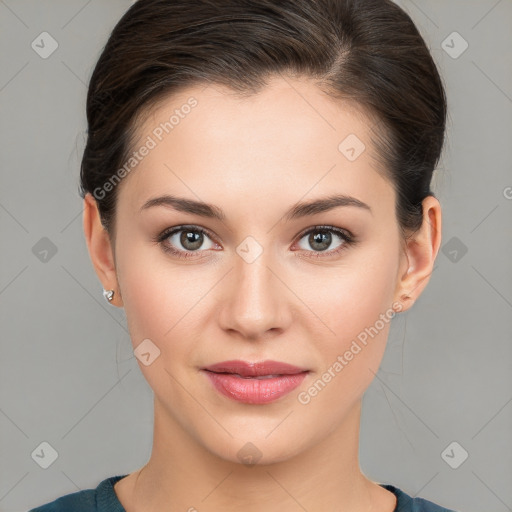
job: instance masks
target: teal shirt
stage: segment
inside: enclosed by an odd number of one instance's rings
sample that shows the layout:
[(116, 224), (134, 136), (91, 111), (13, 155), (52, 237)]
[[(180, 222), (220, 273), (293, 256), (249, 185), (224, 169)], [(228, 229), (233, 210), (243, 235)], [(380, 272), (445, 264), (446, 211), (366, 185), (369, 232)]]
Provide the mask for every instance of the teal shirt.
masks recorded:
[[(65, 495), (51, 502), (30, 510), (29, 512), (126, 512), (118, 499), (113, 487), (116, 482), (128, 475), (122, 475), (108, 478), (100, 482), (96, 489), (89, 489)], [(442, 507), (422, 498), (417, 497), (413, 498), (394, 486), (385, 484), (380, 484), (381, 486), (390, 491), (397, 497), (397, 505), (394, 512), (455, 512), (455, 511)]]

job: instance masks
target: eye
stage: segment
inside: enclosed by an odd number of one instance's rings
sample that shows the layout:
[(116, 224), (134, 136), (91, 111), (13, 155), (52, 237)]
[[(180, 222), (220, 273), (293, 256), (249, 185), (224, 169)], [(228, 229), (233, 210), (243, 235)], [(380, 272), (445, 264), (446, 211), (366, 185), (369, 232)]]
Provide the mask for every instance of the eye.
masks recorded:
[[(332, 256), (338, 254), (349, 246), (355, 243), (355, 240), (352, 234), (345, 230), (340, 229), (333, 226), (315, 226), (314, 228), (310, 229), (301, 235), (299, 243), (300, 248), (309, 252), (313, 252), (312, 257), (323, 257)], [(335, 242), (336, 238), (341, 239), (341, 242), (332, 249), (333, 240)], [(305, 244), (301, 246), (300, 243), (305, 238)], [(314, 251), (310, 251), (307, 246), (312, 247)]]
[(196, 253), (216, 247), (206, 230), (198, 226), (180, 226), (168, 229), (163, 232), (157, 237), (156, 241), (161, 244), (164, 250), (178, 257), (186, 258), (193, 257), (198, 257), (192, 253)]
[[(160, 244), (165, 252), (167, 252), (179, 258), (201, 258), (200, 253), (209, 249), (213, 249), (219, 247), (212, 239), (211, 235), (205, 229), (198, 226), (183, 226), (183, 225), (167, 229), (157, 236), (154, 241)], [(328, 257), (337, 255), (347, 247), (356, 243), (355, 237), (349, 232), (333, 226), (316, 226), (300, 234), (299, 248), (307, 252), (311, 253), (309, 257)], [(332, 249), (332, 244), (337, 238), (341, 241)], [(300, 243), (305, 238), (305, 246), (309, 245), (313, 250), (311, 250)]]

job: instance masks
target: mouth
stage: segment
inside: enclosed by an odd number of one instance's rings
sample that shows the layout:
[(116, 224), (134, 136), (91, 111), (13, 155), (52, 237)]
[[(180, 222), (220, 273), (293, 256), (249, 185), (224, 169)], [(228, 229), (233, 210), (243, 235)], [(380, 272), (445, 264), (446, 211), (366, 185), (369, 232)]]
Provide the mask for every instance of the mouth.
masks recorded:
[(286, 395), (301, 384), (310, 370), (278, 361), (247, 362), (239, 361), (227, 361), (201, 368), (215, 389), (223, 395), (233, 400), (249, 404), (263, 404), (272, 402)]
[[(235, 373), (225, 372), (213, 372), (211, 373), (215, 373), (223, 375), (230, 375), (236, 377), (242, 378), (243, 379), (262, 380), (280, 377), (284, 376), (281, 374), (262, 375), (256, 376), (246, 376)], [(211, 371), (209, 370), (204, 370), (207, 371)]]
[(239, 360), (231, 360), (217, 363), (207, 366), (201, 369), (216, 373), (236, 374), (243, 378), (266, 377), (275, 377), (285, 375), (290, 375), (297, 374), (310, 370), (283, 362), (270, 360), (258, 362), (250, 362)]

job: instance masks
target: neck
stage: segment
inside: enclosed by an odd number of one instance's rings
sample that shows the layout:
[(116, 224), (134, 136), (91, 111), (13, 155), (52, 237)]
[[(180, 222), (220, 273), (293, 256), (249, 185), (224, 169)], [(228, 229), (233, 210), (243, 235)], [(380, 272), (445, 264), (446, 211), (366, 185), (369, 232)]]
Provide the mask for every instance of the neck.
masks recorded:
[(182, 429), (179, 423), (169, 416), (155, 396), (155, 418), (152, 454), (147, 464), (137, 472), (132, 483), (128, 499), (134, 510), (158, 510), (215, 511), (222, 510), (228, 512), (243, 508), (244, 512), (280, 512), (304, 509), (310, 512), (323, 511), (365, 512), (370, 511), (373, 501), (387, 493), (388, 501), (394, 498), (390, 493), (368, 479), (360, 472), (358, 457), (361, 402), (357, 401), (340, 425), (317, 443), (293, 456), (273, 463), (248, 465), (221, 458), (209, 450), (188, 432)]

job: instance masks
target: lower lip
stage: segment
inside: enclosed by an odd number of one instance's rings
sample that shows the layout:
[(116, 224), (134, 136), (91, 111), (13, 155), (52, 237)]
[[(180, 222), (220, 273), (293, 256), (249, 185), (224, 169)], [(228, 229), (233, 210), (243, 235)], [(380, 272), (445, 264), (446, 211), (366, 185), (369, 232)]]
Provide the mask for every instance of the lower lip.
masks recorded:
[(263, 404), (272, 402), (289, 393), (296, 388), (302, 383), (308, 372), (301, 373), (263, 379), (249, 378), (243, 378), (234, 374), (216, 373), (205, 370), (204, 372), (217, 390), (227, 397), (240, 402), (251, 404)]

